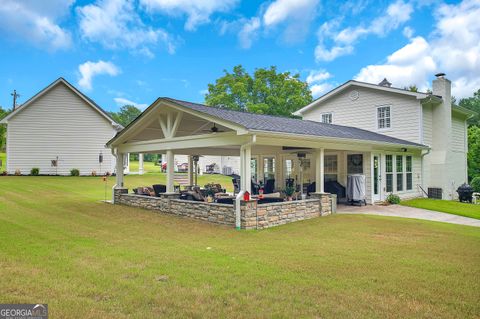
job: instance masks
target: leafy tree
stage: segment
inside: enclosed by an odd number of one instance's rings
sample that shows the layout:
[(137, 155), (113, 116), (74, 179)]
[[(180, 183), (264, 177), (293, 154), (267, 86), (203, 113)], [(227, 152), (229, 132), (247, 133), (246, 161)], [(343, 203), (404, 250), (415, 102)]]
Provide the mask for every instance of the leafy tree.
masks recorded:
[(475, 125), (480, 126), (480, 89), (475, 92), (473, 96), (468, 98), (464, 98), (459, 101), (458, 105), (473, 111), (477, 113), (475, 116), (468, 120), (468, 124), (471, 125)]
[(276, 67), (272, 66), (268, 69), (262, 68), (256, 69), (252, 77), (241, 65), (233, 67), (233, 72), (224, 71), (225, 75), (216, 80), (215, 84), (208, 84), (208, 92), (205, 97), (206, 105), (222, 107), (234, 110), (247, 111), (255, 113), (287, 116), (291, 116), (294, 111), (312, 102), (312, 95), (307, 83), (300, 80), (298, 73), (293, 75), (289, 72), (278, 73)]
[(118, 123), (124, 126), (126, 126), (130, 123), (137, 117), (141, 114), (141, 111), (136, 107), (132, 105), (125, 105), (121, 107), (119, 112), (110, 112), (111, 117)]
[(473, 125), (468, 128), (468, 152), (467, 156), (468, 168), (468, 175), (470, 181), (475, 177), (480, 176), (480, 127)]
[(407, 90), (413, 92), (418, 92), (418, 87), (414, 84), (410, 85), (408, 87), (404, 87), (404, 90)]
[[(0, 151), (4, 151), (6, 146), (6, 125), (2, 124), (0, 124)], [(4, 110), (0, 105), (0, 120), (2, 119), (10, 113), (10, 111), (6, 110)]]

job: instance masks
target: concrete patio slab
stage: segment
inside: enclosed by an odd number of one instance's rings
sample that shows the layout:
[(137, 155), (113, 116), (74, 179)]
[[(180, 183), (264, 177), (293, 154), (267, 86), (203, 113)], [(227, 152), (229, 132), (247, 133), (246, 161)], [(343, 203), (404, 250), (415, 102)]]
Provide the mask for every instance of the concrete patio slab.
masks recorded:
[(478, 227), (480, 227), (480, 220), (451, 214), (415, 208), (398, 205), (382, 206), (378, 205), (356, 206), (342, 205), (338, 205), (337, 209), (337, 213), (342, 214), (358, 214), (375, 215), (397, 217), (411, 218), (434, 221)]

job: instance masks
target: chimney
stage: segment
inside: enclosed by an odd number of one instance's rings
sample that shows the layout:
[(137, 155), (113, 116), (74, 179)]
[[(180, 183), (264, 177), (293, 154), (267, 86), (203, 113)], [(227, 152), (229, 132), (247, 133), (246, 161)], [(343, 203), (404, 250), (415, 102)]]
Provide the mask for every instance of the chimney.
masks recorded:
[(446, 78), (444, 73), (438, 73), (432, 83), (432, 94), (436, 96), (441, 97), (442, 101), (437, 105), (432, 105), (432, 148), (431, 153), (434, 160), (431, 167), (433, 180), (435, 180), (435, 185), (442, 185), (445, 192), (449, 190), (445, 189), (449, 183), (449, 172), (445, 170), (445, 166), (448, 162), (451, 146), (452, 124), (451, 90), (451, 81)]

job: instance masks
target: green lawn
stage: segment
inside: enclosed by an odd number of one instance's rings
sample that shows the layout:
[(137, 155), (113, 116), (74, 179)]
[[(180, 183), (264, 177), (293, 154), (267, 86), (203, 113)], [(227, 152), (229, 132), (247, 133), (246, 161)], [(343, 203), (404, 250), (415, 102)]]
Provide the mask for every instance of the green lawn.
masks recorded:
[[(100, 177), (0, 177), (0, 303), (48, 303), (52, 318), (73, 318), (246, 317), (383, 318), (478, 318), (480, 314), (480, 228), (407, 219), (356, 215), (337, 215), (300, 222), (260, 231), (238, 231), (231, 228), (132, 208), (101, 203), (105, 186)], [(159, 175), (126, 176), (127, 185), (148, 184)], [(107, 182), (108, 196), (114, 179)]]
[[(159, 172), (161, 171), (161, 167), (159, 166), (155, 166), (153, 162), (144, 162), (144, 172), (151, 173)], [(130, 171), (133, 172), (138, 172), (139, 164), (139, 162), (137, 161), (130, 161)]]
[(476, 205), (467, 203), (461, 203), (457, 201), (442, 200), (423, 198), (411, 199), (413, 200), (402, 201), (401, 205), (420, 208), (430, 210), (448, 213), (468, 217), (473, 218), (480, 219), (480, 205)]
[(0, 173), (1, 173), (6, 170), (6, 153), (1, 153), (0, 151), (0, 162), (1, 160), (0, 169)]

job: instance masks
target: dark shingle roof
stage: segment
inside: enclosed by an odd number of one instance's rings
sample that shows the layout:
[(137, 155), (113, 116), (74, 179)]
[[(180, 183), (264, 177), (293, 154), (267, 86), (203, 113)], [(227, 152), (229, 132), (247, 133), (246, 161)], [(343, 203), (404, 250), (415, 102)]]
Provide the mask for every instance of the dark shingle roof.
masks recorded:
[(315, 136), (360, 140), (403, 145), (409, 145), (419, 147), (427, 147), (427, 146), (400, 139), (353, 127), (330, 124), (312, 121), (277, 116), (257, 114), (230, 110), (216, 107), (212, 107), (200, 104), (168, 98), (164, 99), (199, 112), (206, 113), (210, 115), (242, 126), (249, 130), (265, 131)]

